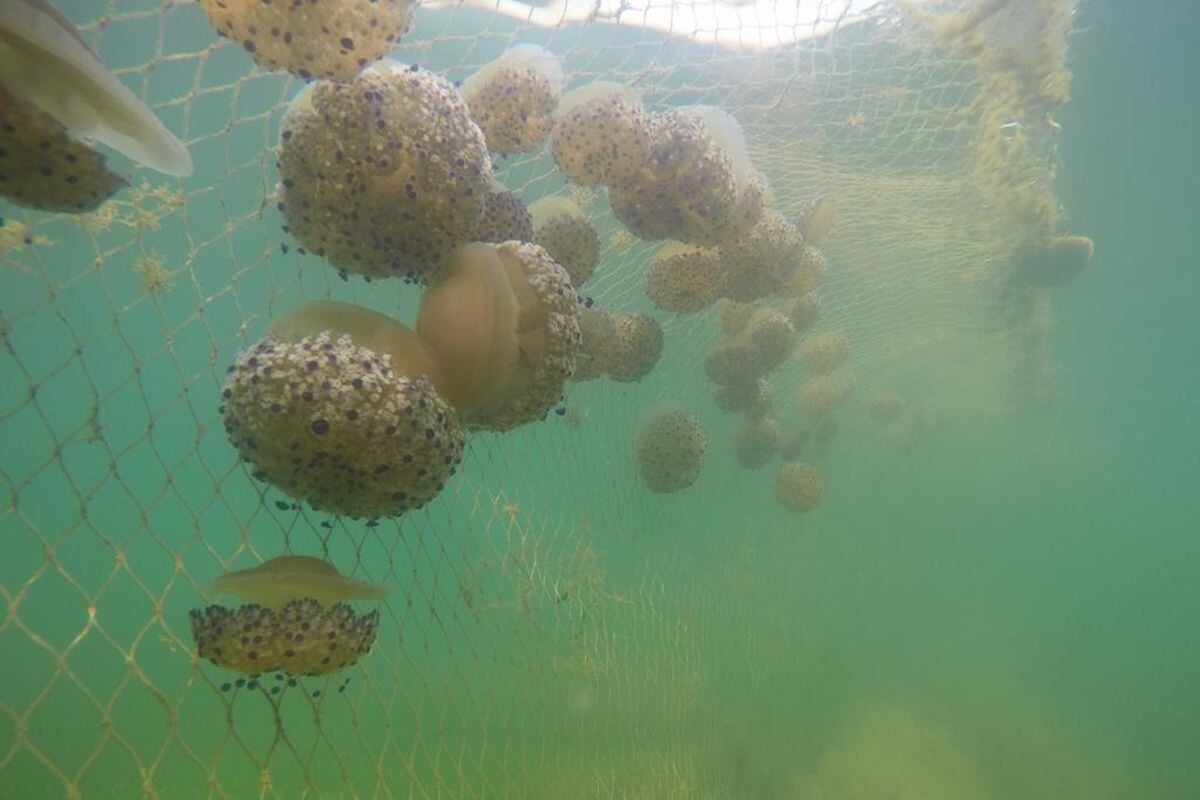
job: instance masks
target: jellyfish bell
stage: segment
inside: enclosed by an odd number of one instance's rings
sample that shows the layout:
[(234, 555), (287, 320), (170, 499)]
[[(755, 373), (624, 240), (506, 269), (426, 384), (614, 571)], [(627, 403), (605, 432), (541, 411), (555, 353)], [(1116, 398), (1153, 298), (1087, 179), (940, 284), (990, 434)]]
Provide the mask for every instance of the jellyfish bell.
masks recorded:
[(819, 243), (831, 232), (835, 225), (837, 215), (836, 202), (830, 197), (823, 195), (817, 195), (800, 203), (796, 217), (796, 227), (803, 237), (805, 243), (809, 245), (815, 245)]
[(194, 166), (186, 148), (137, 97), (112, 74), (86, 44), (74, 26), (46, 0), (6, 0), (0, 4), (0, 86), (19, 100), (30, 103), (61, 124), (74, 138), (103, 144), (142, 164), (171, 176), (184, 177), (191, 174)]
[(481, 67), (463, 82), (461, 93), (470, 110), (472, 117), (483, 131), (490, 150), (503, 154), (529, 152), (536, 149), (548, 133), (561, 95), (563, 76), (561, 65), (553, 54), (540, 46), (529, 44), (518, 44), (506, 51), (495, 60)]
[(1094, 252), (1094, 243), (1089, 237), (1072, 235), (1033, 239), (1022, 243), (1015, 248), (1011, 256), (1012, 278), (1019, 285), (1043, 288), (1061, 285), (1075, 277), (1090, 261)]
[(308, 556), (286, 555), (272, 558), (252, 568), (224, 573), (213, 582), (210, 589), (214, 594), (229, 593), (237, 595), (247, 601), (274, 611), (280, 611), (289, 602), (309, 597), (325, 607), (352, 600), (380, 600), (389, 593), (387, 585), (366, 582), (344, 577), (331, 562)]
[(565, 269), (575, 289), (582, 288), (594, 273), (600, 257), (600, 241), (594, 226), (575, 203), (565, 197), (551, 196), (536, 201), (529, 207), (534, 229), (534, 241), (543, 247), (556, 262)]
[(518, 360), (517, 299), (495, 248), (487, 244), (473, 243), (458, 247), (445, 259), (422, 298), (416, 325), (417, 334), (436, 356), (446, 375), (440, 387), (443, 394), (461, 414), (467, 415), (496, 404), (504, 398)]

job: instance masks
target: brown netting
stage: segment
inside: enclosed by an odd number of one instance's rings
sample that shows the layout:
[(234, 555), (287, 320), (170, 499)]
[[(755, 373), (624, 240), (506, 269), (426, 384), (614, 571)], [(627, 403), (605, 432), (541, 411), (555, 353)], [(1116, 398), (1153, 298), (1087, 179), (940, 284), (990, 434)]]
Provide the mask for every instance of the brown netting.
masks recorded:
[[(418, 289), (395, 281), (343, 280), (317, 257), (298, 253), (274, 204), (278, 123), (298, 81), (256, 69), (241, 48), (218, 39), (198, 5), (137, 0), (60, 3), (104, 61), (189, 145), (196, 175), (181, 182), (133, 169), (130, 187), (94, 212), (75, 217), (36, 213), (0, 202), (1, 478), (3, 688), (0, 692), (0, 782), (16, 797), (704, 798), (749, 796), (715, 753), (733, 709), (811, 643), (755, 580), (754, 529), (782, 525), (768, 504), (760, 527), (729, 501), (770, 496), (773, 475), (728, 469), (731, 424), (709, 400), (701, 362), (718, 335), (714, 309), (681, 318), (657, 312), (667, 340), (662, 364), (640, 384), (573, 384), (563, 414), (505, 435), (474, 435), (459, 475), (429, 507), (374, 526), (293, 508), (280, 493), (251, 479), (219, 427), (218, 390), (237, 349), (255, 342), (273, 316), (304, 299), (331, 296), (412, 320)], [(603, 19), (545, 27), (517, 20), (508, 1), (499, 15), (482, 3), (423, 6), (394, 56), (460, 80), (516, 42), (539, 42), (561, 58), (569, 87), (602, 78), (638, 87), (650, 109), (709, 102), (736, 115), (784, 216), (815, 193), (837, 198), (839, 224), (822, 248), (828, 260), (818, 330), (840, 330), (851, 340), (860, 399), (874, 387), (898, 389), (944, 408), (991, 413), (1033, 400), (1049, 389), (1048, 300), (1006, 301), (1001, 280), (1009, 247), (1029, 232), (1055, 228), (1053, 120), (1070, 4), (1051, 0), (979, 3), (814, 3), (799, 31), (823, 34), (765, 50), (711, 45), (713, 30), (651, 31), (600, 3)], [(186, 617), (216, 574), (286, 552), (326, 556), (346, 574), (391, 585), (376, 649), (347, 675), (288, 684), (267, 674), (259, 687), (220, 688), (235, 677), (195, 659)], [(652, 311), (643, 282), (656, 244), (633, 240), (610, 215), (604, 193), (566, 185), (547, 154), (503, 158), (497, 177), (527, 202), (557, 191), (568, 195), (595, 221), (604, 249), (586, 293), (615, 311)], [(709, 464), (697, 485), (682, 496), (653, 496), (640, 485), (632, 457), (635, 420), (661, 401), (694, 406), (710, 432)], [(999, 33), (1030, 17), (1049, 21), (1026, 59)], [(787, 367), (772, 377), (777, 407), (786, 408), (802, 373)]]

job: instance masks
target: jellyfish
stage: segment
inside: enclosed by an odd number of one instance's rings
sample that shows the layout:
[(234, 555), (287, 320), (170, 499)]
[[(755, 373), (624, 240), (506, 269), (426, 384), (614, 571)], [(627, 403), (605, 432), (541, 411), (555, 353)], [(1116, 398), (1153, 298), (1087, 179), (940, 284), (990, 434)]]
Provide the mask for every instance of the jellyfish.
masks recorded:
[(720, 296), (723, 286), (723, 276), (716, 251), (678, 243), (667, 243), (656, 252), (647, 275), (647, 292), (657, 308), (665, 311), (682, 314), (690, 314), (711, 306)]
[(766, 381), (760, 378), (749, 382), (716, 386), (713, 393), (714, 399), (719, 407), (728, 412), (739, 412), (751, 419), (760, 419), (770, 411), (772, 404), (772, 397), (770, 388)]
[(350, 82), (366, 67), (383, 57), (410, 28), (413, 0), (337, 0), (333, 2), (286, 0), (199, 0), (201, 5), (218, 34), (240, 45), (258, 65), (267, 70), (284, 70), (305, 81), (319, 78)]
[(311, 597), (324, 607), (352, 600), (375, 600), (384, 598), (390, 590), (386, 585), (360, 581), (342, 576), (331, 562), (308, 556), (286, 555), (272, 558), (252, 568), (224, 573), (213, 582), (210, 589), (215, 593), (230, 593), (238, 595), (248, 602), (278, 612), (290, 601)]
[(850, 373), (816, 374), (803, 382), (797, 391), (796, 400), (799, 411), (806, 416), (817, 417), (827, 415), (843, 405), (852, 393), (856, 385), (856, 378)]
[(608, 195), (613, 214), (636, 236), (647, 241), (670, 239), (710, 247), (721, 243), (739, 198), (738, 179), (732, 157), (720, 146), (703, 118), (677, 109), (653, 116), (650, 156), (639, 172), (609, 186)]
[(494, 179), (484, 196), (483, 211), (470, 238), (474, 241), (490, 243), (499, 243), (511, 240), (527, 242), (534, 242), (533, 219), (522, 200)]
[(144, 165), (174, 177), (191, 175), (192, 159), (183, 144), (167, 130), (149, 108), (107, 70), (66, 17), (43, 0), (10, 0), (0, 5), (0, 41), (4, 42), (0, 70), (0, 123), (5, 133), (0, 159), (3, 194), (17, 203), (46, 210), (76, 212), (92, 210), (123, 185), (125, 181), (105, 165), (105, 157), (87, 143), (102, 144)]
[(754, 349), (760, 375), (767, 375), (782, 365), (791, 354), (796, 344), (796, 331), (791, 322), (781, 313), (769, 310), (762, 310), (755, 314), (740, 336)]
[(731, 339), (714, 343), (705, 355), (704, 368), (707, 375), (714, 383), (724, 386), (742, 385), (751, 383), (763, 374), (755, 347), (743, 339)]
[(804, 452), (811, 438), (811, 432), (807, 429), (791, 427), (782, 431), (779, 451), (782, 458), (786, 461), (797, 461)]
[(546, 197), (532, 204), (529, 209), (533, 222), (535, 242), (543, 247), (555, 261), (565, 269), (574, 287), (579, 290), (590, 279), (600, 259), (600, 241), (594, 226), (575, 203), (563, 197)]
[(836, 204), (830, 197), (819, 195), (801, 202), (796, 217), (796, 226), (807, 244), (815, 245), (821, 242), (830, 232), (836, 224)]
[(895, 392), (880, 390), (873, 393), (868, 400), (868, 406), (870, 414), (877, 422), (888, 423), (896, 420), (902, 416), (906, 409), (907, 404), (903, 397)]
[(1011, 256), (1012, 279), (1017, 285), (1037, 287), (1057, 286), (1066, 283), (1082, 271), (1093, 255), (1094, 245), (1091, 239), (1083, 236), (1055, 236), (1046, 238), (1031, 239), (1017, 246)]
[(841, 332), (829, 331), (811, 335), (801, 344), (799, 356), (806, 369), (814, 375), (823, 375), (831, 372), (844, 363), (849, 358), (851, 351), (849, 340)]
[(476, 71), (463, 82), (462, 94), (473, 118), (483, 132), (490, 151), (502, 154), (526, 153), (535, 150), (547, 135), (553, 123), (553, 115), (560, 99), (563, 80), (562, 68), (555, 56), (544, 48), (530, 44), (518, 44)]
[(635, 452), (637, 468), (645, 486), (654, 493), (668, 493), (678, 491), (692, 485), (698, 477), (707, 449), (707, 436), (695, 414), (683, 408), (674, 407), (651, 412), (642, 419), (635, 440)]
[(818, 296), (813, 291), (790, 301), (785, 310), (785, 315), (792, 324), (797, 333), (805, 333), (815, 324), (820, 312), (820, 302)]
[(822, 252), (806, 244), (801, 250), (796, 269), (792, 276), (778, 294), (787, 297), (799, 298), (815, 291), (827, 268), (827, 260)]
[(646, 376), (660, 360), (663, 347), (663, 334), (661, 326), (652, 316), (642, 313), (630, 315), (614, 311), (613, 318), (616, 329), (616, 347), (609, 360), (608, 376), (619, 382), (636, 382)]
[(550, 137), (550, 150), (559, 168), (570, 180), (585, 186), (611, 185), (616, 181), (629, 177), (641, 169), (649, 156), (651, 139), (651, 119), (637, 94), (620, 84), (602, 81), (588, 84), (566, 93), (560, 101)]
[(251, 569), (225, 573), (212, 584), (212, 591), (234, 593), (249, 603), (232, 609), (216, 604), (189, 612), (191, 628), (200, 658), (249, 676), (278, 671), (289, 675), (322, 675), (335, 673), (351, 665), (368, 652), (375, 641), (379, 617), (378, 610), (359, 615), (346, 602), (383, 599), (389, 591), (387, 586), (345, 578), (329, 562), (312, 557), (291, 555), (272, 558)]
[(476, 244), (462, 246), (451, 254), (422, 300), (416, 327), (445, 370), (448, 388), (468, 427), (494, 430), (506, 430), (541, 419), (562, 399), (565, 383), (574, 371), (580, 342), (579, 305), (566, 272), (537, 244), (510, 241), (498, 245)]
[(577, 383), (592, 380), (608, 372), (610, 364), (617, 349), (618, 334), (615, 320), (612, 314), (594, 303), (583, 302), (579, 311), (580, 317), (581, 343), (575, 371), (571, 379)]
[(802, 252), (803, 240), (798, 231), (775, 212), (764, 212), (760, 220), (746, 235), (735, 241), (725, 243), (721, 248), (721, 263), (726, 276), (725, 296), (731, 300), (748, 301), (758, 300), (781, 291), (795, 275), (799, 262), (798, 255)]
[(425, 283), (444, 257), (457, 245), (475, 239), (491, 186), (491, 164), (482, 133), (469, 116), (458, 92), (450, 82), (430, 72), (385, 61), (368, 68), (349, 83), (318, 82), (296, 97), (283, 120), (278, 164), (280, 173), (280, 207), (290, 232), (303, 247), (327, 259), (334, 267), (369, 276), (398, 276)]
[(717, 311), (717, 321), (724, 332), (732, 336), (736, 335), (741, 332), (754, 314), (755, 308), (754, 304), (725, 299), (721, 299), (718, 304)]
[(782, 464), (776, 478), (776, 498), (780, 504), (790, 511), (798, 513), (810, 512), (819, 506), (823, 498), (823, 479), (820, 472), (810, 464), (798, 460)]
[(422, 506), (438, 495), (461, 461), (465, 437), (457, 415), (435, 388), (447, 382), (429, 347), (408, 328), (384, 315), (343, 303), (320, 301), (307, 303), (281, 316), (258, 343), (240, 354), (231, 367), (223, 390), (221, 410), (226, 433), (242, 458), (252, 466), (252, 475), (319, 510), (356, 517), (391, 517)]
[(759, 419), (744, 418), (738, 426), (734, 435), (734, 448), (736, 460), (744, 468), (752, 470), (761, 468), (771, 461), (778, 453), (781, 442), (781, 433), (778, 423), (769, 417), (763, 417)]

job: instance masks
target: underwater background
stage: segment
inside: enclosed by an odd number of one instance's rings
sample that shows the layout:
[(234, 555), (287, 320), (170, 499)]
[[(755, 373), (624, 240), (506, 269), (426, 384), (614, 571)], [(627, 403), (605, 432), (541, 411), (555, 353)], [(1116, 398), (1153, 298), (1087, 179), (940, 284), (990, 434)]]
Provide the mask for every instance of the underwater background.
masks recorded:
[[(885, 3), (876, 21), (767, 53), (738, 53), (645, 30), (589, 23), (542, 30), (465, 6), (422, 7), (394, 56), (460, 80), (516, 41), (541, 43), (560, 57), (570, 85), (603, 78), (634, 82), (652, 107), (713, 102), (737, 116), (784, 215), (818, 191), (839, 197), (839, 227), (829, 236), (820, 328), (849, 336), (858, 386), (831, 442), (805, 456), (826, 476), (821, 508), (799, 517), (775, 503), (773, 471), (740, 468), (729, 443), (737, 422), (712, 402), (700, 364), (717, 331), (711, 311), (680, 317), (654, 311), (642, 284), (652, 247), (626, 238), (600, 196), (575, 195), (600, 232), (605, 252), (590, 294), (615, 309), (654, 312), (666, 331), (663, 360), (642, 382), (572, 384), (559, 415), (511, 433), (473, 435), (460, 473), (428, 507), (375, 525), (294, 507), (240, 464), (216, 412), (226, 366), (282, 311), (306, 298), (346, 299), (412, 321), (419, 290), (398, 281), (344, 280), (317, 256), (299, 254), (274, 206), (279, 118), (300, 82), (255, 68), (240, 48), (219, 42), (196, 4), (60, 2), (104, 60), (190, 145), (196, 175), (176, 182), (142, 169), (112, 202), (76, 220), (0, 204), (6, 228), (22, 232), (0, 252), (0, 478), (0, 598), (0, 797), (803, 798), (807, 800), (1200, 797), (1200, 580), (1200, 328), (1200, 267), (1189, 235), (1196, 211), (1199, 55), (1186, 37), (1198, 13), (1180, 2), (1082, 1), (1067, 46), (1072, 98), (1053, 112), (1062, 132), (1028, 170), (1050, 177), (1068, 228), (1095, 239), (1096, 257), (1077, 279), (1037, 300), (1052, 323), (1014, 330), (994, 326), (997, 289), (988, 276), (1007, 256), (1006, 179), (971, 161), (988, 76)], [(221, 688), (237, 676), (196, 658), (187, 619), (214, 577), (286, 552), (324, 557), (352, 576), (390, 585), (374, 651), (342, 675)], [(634, 429), (647, 410), (678, 405), (694, 410), (708, 432), (709, 450), (697, 484), (673, 495), (646, 492), (633, 465)], [(526, 201), (570, 189), (545, 153), (501, 161), (498, 177)], [(895, 390), (937, 420), (917, 433), (874, 423), (865, 404), (873, 389)], [(785, 372), (772, 381), (779, 406), (800, 381)]]

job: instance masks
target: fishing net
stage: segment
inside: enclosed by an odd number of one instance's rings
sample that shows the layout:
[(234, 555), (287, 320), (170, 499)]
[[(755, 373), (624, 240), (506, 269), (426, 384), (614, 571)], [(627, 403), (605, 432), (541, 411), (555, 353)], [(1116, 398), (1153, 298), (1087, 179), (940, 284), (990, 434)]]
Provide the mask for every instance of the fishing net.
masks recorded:
[[(561, 415), (510, 433), (474, 435), (461, 472), (436, 502), (401, 518), (368, 525), (299, 508), (251, 477), (222, 432), (216, 406), (225, 368), (283, 310), (304, 299), (334, 297), (412, 320), (417, 288), (394, 281), (344, 280), (318, 257), (296, 251), (275, 205), (278, 124), (299, 82), (255, 68), (241, 48), (218, 39), (197, 4), (111, 0), (59, 4), (104, 61), (188, 144), (197, 169), (183, 182), (133, 170), (130, 188), (91, 214), (55, 217), (3, 204), (0, 248), (2, 501), (0, 779), (14, 797), (374, 797), (667, 798), (739, 796), (717, 753), (734, 709), (812, 642), (756, 579), (755, 530), (785, 525), (764, 473), (725, 469), (729, 424), (708, 398), (702, 355), (720, 334), (713, 309), (686, 317), (656, 313), (645, 294), (645, 272), (654, 248), (629, 236), (610, 214), (604, 193), (567, 185), (547, 154), (504, 158), (496, 176), (528, 202), (553, 193), (569, 194), (600, 230), (603, 261), (587, 292), (611, 309), (654, 312), (666, 331), (662, 364), (639, 384), (574, 384)], [(508, 0), (425, 4), (393, 56), (460, 80), (517, 42), (539, 43), (561, 58), (569, 86), (604, 78), (637, 87), (652, 110), (702, 102), (734, 113), (784, 215), (816, 193), (837, 199), (838, 225), (826, 243), (820, 327), (849, 337), (860, 397), (873, 387), (897, 389), (947, 412), (995, 413), (1034, 400), (1052, 388), (1047, 298), (1003, 302), (1002, 273), (1012, 241), (1060, 225), (1051, 185), (1055, 161), (1053, 109), (1066, 93), (1062, 59), (1071, 8), (1057, 0), (969, 3), (575, 3), (529, 6)], [(195, 657), (186, 616), (215, 575), (286, 552), (323, 556), (354, 577), (390, 584), (376, 649), (345, 676), (246, 684)], [(657, 497), (640, 486), (632, 460), (634, 423), (648, 407), (680, 402), (695, 408), (710, 433), (710, 465), (690, 493)], [(791, 396), (800, 373), (785, 369), (772, 379), (777, 399)]]

